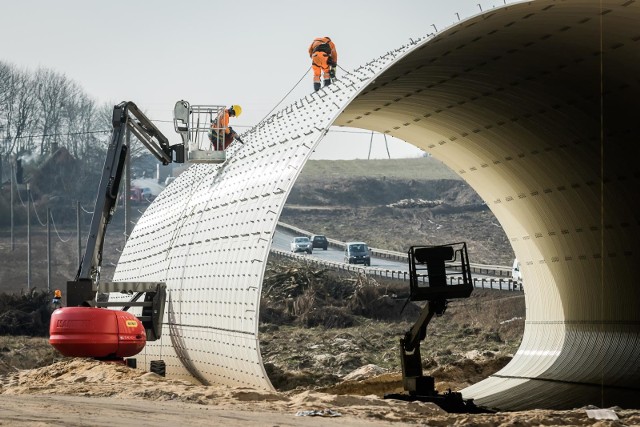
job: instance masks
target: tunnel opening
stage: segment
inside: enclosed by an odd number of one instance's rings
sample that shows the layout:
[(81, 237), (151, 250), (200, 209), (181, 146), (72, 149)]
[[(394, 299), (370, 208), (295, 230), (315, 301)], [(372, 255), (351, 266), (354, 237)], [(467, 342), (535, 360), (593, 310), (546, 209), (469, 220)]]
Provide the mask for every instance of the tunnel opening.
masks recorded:
[[(324, 387), (328, 392), (340, 394), (383, 394), (403, 390), (397, 347), (398, 339), (415, 320), (421, 305), (412, 303), (402, 311), (409, 289), (408, 282), (392, 280), (310, 264), (311, 259), (327, 260), (332, 251), (314, 250), (313, 254), (290, 258), (271, 254), (262, 289), (259, 334), (262, 357), (270, 380), (276, 389), (284, 391), (299, 387)], [(405, 252), (409, 246), (417, 244), (438, 244), (464, 237), (474, 247), (469, 257), (474, 261), (495, 265), (510, 265), (514, 254), (506, 237), (488, 208), (481, 203), (478, 194), (446, 166), (431, 157), (406, 159), (333, 161), (311, 160), (307, 162), (285, 204), (280, 221), (311, 234), (321, 234), (340, 241), (365, 240), (373, 247)], [(425, 370), (435, 373), (438, 390), (459, 389), (485, 378), (505, 366), (518, 348), (524, 327), (524, 294), (520, 291), (491, 291), (478, 288), (470, 300), (453, 302), (444, 318), (433, 323), (435, 336), (427, 339)], [(276, 238), (273, 248), (286, 250), (286, 239), (279, 243)], [(351, 377), (360, 378), (371, 375), (363, 384), (357, 384)], [(466, 342), (461, 347), (455, 344), (461, 339)], [(380, 268), (374, 260), (371, 267)], [(369, 369), (368, 375), (358, 371)]]

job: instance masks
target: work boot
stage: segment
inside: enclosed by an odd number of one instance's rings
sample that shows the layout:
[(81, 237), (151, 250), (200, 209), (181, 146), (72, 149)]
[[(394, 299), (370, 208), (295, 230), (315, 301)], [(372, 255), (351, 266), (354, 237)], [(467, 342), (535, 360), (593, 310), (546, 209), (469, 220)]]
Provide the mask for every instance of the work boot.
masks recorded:
[(324, 85), (325, 87), (330, 85), (331, 83), (331, 79), (325, 79), (324, 81)]
[(318, 82), (314, 82), (314, 90), (316, 91), (320, 90), (321, 86), (322, 85)]

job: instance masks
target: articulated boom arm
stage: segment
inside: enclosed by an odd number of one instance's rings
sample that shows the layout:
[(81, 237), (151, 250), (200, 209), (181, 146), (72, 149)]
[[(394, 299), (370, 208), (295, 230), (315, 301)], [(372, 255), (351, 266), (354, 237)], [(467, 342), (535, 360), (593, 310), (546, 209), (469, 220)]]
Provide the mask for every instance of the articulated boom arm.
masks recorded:
[(122, 102), (114, 107), (112, 121), (113, 129), (109, 145), (100, 183), (85, 252), (77, 273), (75, 281), (67, 283), (66, 306), (82, 305), (84, 301), (92, 299), (97, 289), (101, 265), (104, 240), (107, 226), (115, 211), (119, 191), (129, 148), (126, 133), (127, 129), (131, 130), (134, 134), (162, 164), (166, 165), (172, 162), (184, 163), (184, 144), (170, 146), (168, 140), (160, 131), (138, 108), (133, 102)]
[[(176, 152), (176, 163), (183, 163), (184, 156), (182, 151), (184, 147), (182, 144), (170, 146), (168, 140), (146, 116), (139, 110), (135, 104), (131, 102), (122, 103), (115, 107), (113, 120), (114, 130), (116, 127), (116, 119), (121, 124), (124, 120), (130, 129), (136, 136), (163, 165), (167, 165), (173, 161), (173, 153)], [(176, 148), (180, 147), (180, 153)]]
[[(434, 316), (442, 316), (447, 309), (448, 299), (469, 297), (473, 289), (469, 266), (469, 262), (465, 242), (438, 246), (412, 246), (408, 252), (410, 283), (410, 301), (426, 301), (418, 319), (400, 341), (400, 350), (403, 385), (408, 394), (386, 394), (385, 398), (397, 399), (411, 401), (417, 400), (436, 403), (448, 412), (477, 412), (480, 410), (470, 401), (464, 401), (460, 393), (450, 391), (441, 395), (436, 389), (434, 377), (423, 375), (420, 344), (426, 337), (427, 326)], [(461, 275), (462, 284), (447, 284), (449, 275)]]

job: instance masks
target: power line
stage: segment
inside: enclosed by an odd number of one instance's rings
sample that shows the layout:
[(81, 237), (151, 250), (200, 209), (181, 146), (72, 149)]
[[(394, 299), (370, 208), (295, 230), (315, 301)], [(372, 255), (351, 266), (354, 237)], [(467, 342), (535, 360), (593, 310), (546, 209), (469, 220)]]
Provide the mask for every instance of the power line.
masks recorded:
[[(153, 122), (160, 123), (173, 123), (173, 120), (161, 120), (152, 119), (149, 121)], [(255, 126), (234, 124), (234, 127), (245, 128), (251, 128)]]
[(81, 204), (80, 206), (81, 210), (85, 213), (88, 214), (92, 214), (95, 212), (93, 211), (87, 211)]
[(82, 135), (98, 133), (107, 133), (112, 132), (109, 130), (100, 130), (96, 131), (76, 132), (72, 133), (60, 134), (55, 133), (53, 134), (27, 135), (19, 136), (13, 138), (13, 139), (36, 138), (56, 136), (63, 136)]
[[(19, 188), (16, 192), (18, 196), (18, 197), (23, 208), (26, 208), (26, 206), (23, 200), (22, 199)], [(15, 175), (14, 176), (14, 182), (17, 186), (17, 181)]]
[(31, 191), (28, 191), (28, 195), (34, 210), (35, 214), (36, 217), (41, 226), (46, 226), (46, 223), (42, 222), (39, 216), (36, 208), (36, 204), (33, 198)]
[(54, 212), (50, 211), (50, 218), (53, 225), (54, 230), (59, 240), (64, 243), (68, 242), (71, 238), (72, 237), (67, 238), (66, 240), (62, 239), (62, 238), (58, 230), (54, 220), (53, 213)]
[[(96, 130), (94, 131), (77, 132), (65, 133), (54, 133), (46, 134), (28, 135), (24, 135), (11, 138), (13, 139), (17, 139), (40, 138), (45, 137), (68, 136), (73, 136), (93, 134), (109, 134), (112, 130)], [(265, 118), (269, 116), (275, 109), (293, 90), (300, 83), (301, 79), (292, 89), (265, 117)], [(362, 133), (369, 134), (369, 132), (359, 131), (347, 131), (329, 130), (329, 132), (354, 133)], [(151, 122), (164, 123), (173, 123), (173, 120), (151, 120)], [(245, 128), (250, 128), (255, 127), (250, 125), (245, 125), (235, 124), (234, 127)], [(308, 71), (308, 69), (305, 73), (305, 76)]]

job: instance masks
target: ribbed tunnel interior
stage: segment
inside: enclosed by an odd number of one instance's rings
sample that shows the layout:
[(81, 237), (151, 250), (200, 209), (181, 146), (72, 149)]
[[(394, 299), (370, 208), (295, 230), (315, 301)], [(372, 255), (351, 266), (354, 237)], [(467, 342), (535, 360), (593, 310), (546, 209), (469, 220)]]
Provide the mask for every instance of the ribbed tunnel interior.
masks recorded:
[(349, 104), (334, 124), (384, 132), (424, 149), (462, 176), (486, 202), (503, 227), (522, 266), (527, 306), (525, 331), (521, 347), (510, 364), (491, 377), (464, 390), (464, 396), (484, 405), (512, 409), (539, 407), (569, 408), (585, 404), (636, 406), (640, 403), (640, 316), (638, 308), (640, 293), (635, 270), (640, 220), (634, 201), (640, 186), (638, 124), (640, 78), (640, 4), (635, 1), (567, 1), (537, 0), (492, 10), (446, 30), (393, 63)]
[(633, 268), (638, 254), (640, 219), (634, 204), (640, 182), (639, 159), (640, 33), (640, 4), (633, 0), (536, 0), (493, 9), (430, 37), (392, 51), (340, 77), (336, 82), (282, 109), (242, 135), (245, 145), (232, 145), (224, 165), (193, 164), (158, 196), (139, 220), (122, 252), (113, 281), (159, 281), (167, 284), (167, 300), (161, 340), (148, 343), (138, 358), (141, 367), (159, 358), (166, 362), (168, 377), (197, 379), (202, 383), (273, 389), (261, 360), (258, 336), (260, 294), (272, 239), (284, 203), (304, 165), (331, 125), (342, 125), (389, 133), (427, 151), (461, 175), (484, 199), (502, 225), (522, 266), (527, 310), (525, 331), (520, 349), (506, 367), (489, 378), (462, 391), (479, 404), (501, 409), (570, 408), (587, 404), (638, 407), (640, 386), (640, 291)]

